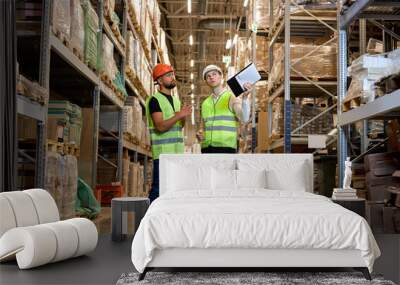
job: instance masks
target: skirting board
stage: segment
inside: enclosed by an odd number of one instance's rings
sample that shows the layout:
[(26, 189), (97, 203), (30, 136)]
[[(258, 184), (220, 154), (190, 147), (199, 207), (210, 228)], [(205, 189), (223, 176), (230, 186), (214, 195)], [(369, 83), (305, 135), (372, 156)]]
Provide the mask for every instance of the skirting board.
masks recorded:
[(359, 250), (339, 250), (317, 249), (192, 249), (170, 248), (172, 249), (155, 250), (153, 259), (146, 267), (367, 267)]

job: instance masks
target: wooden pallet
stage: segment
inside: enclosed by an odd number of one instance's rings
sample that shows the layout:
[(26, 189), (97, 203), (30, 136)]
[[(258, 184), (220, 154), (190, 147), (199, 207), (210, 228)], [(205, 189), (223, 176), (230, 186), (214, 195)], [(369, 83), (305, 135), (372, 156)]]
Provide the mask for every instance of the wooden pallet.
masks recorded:
[(111, 29), (114, 35), (123, 48), (125, 48), (125, 40), (123, 38), (119, 28), (118, 24), (114, 22), (111, 22)]
[(53, 25), (52, 29), (53, 33), (63, 44), (69, 48), (70, 46), (70, 41), (68, 37), (67, 37), (60, 31), (55, 27)]
[(84, 59), (83, 54), (74, 47), (73, 49), (72, 47), (72, 51), (76, 57), (77, 56), (83, 63)]
[(80, 153), (80, 148), (78, 147), (74, 144), (64, 144), (64, 154), (67, 154), (72, 155), (78, 157), (79, 157)]
[(88, 60), (84, 60), (84, 62), (89, 68), (90, 69), (95, 73), (97, 73), (97, 66), (95, 66)]
[(115, 85), (109, 76), (106, 72), (102, 71), (100, 75), (101, 80), (105, 83), (106, 87), (107, 86), (114, 91), (115, 93), (116, 89)]
[(50, 151), (59, 153), (64, 154), (64, 144), (59, 142), (56, 142), (51, 140), (47, 140), (47, 150)]
[(343, 106), (342, 108), (344, 112), (348, 111), (352, 109), (354, 109), (360, 106), (361, 104), (361, 97), (356, 97), (344, 102), (343, 101)]

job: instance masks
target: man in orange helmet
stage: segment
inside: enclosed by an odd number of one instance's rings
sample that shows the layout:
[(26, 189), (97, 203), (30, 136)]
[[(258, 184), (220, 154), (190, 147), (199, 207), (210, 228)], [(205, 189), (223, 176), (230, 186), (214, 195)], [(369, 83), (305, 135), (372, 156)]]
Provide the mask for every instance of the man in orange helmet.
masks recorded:
[(184, 125), (185, 118), (191, 115), (192, 111), (191, 106), (183, 106), (181, 109), (181, 103), (178, 97), (172, 95), (172, 89), (176, 87), (176, 81), (174, 71), (171, 65), (164, 64), (157, 64), (153, 70), (153, 79), (159, 86), (159, 90), (146, 100), (146, 115), (151, 137), (153, 162), (153, 175), (152, 188), (149, 194), (150, 202), (153, 202), (159, 195), (159, 156), (162, 154), (178, 154), (184, 152), (183, 134), (182, 129)]

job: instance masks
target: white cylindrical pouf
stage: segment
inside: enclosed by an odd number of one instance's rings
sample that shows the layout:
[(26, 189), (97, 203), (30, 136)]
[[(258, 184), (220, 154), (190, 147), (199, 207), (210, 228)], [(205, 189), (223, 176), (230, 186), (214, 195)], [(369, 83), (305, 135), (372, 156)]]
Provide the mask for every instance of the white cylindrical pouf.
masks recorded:
[(56, 237), (53, 231), (50, 229), (41, 225), (34, 226), (26, 227), (12, 229), (5, 233), (0, 240), (0, 253), (16, 254), (17, 263), (20, 269), (27, 269), (39, 266), (51, 262), (55, 256), (57, 247)]
[(98, 234), (97, 229), (93, 222), (85, 218), (72, 218), (74, 219), (65, 220), (64, 223), (69, 223), (74, 226), (77, 231), (79, 239), (78, 245), (78, 249), (74, 256), (75, 257), (85, 254), (92, 251), (96, 248), (98, 239)]
[(55, 256), (51, 262), (55, 262), (70, 258), (74, 256), (78, 248), (78, 235), (74, 227), (69, 223), (64, 222), (66, 221), (57, 222), (40, 225), (46, 227), (52, 230), (56, 237), (57, 247)]
[(23, 192), (29, 195), (33, 202), (37, 212), (40, 224), (49, 223), (59, 221), (59, 214), (56, 203), (50, 193), (43, 189), (30, 189), (28, 190), (24, 190)]
[(34, 205), (32, 200), (29, 195), (21, 191), (14, 191), (10, 192), (2, 192), (2, 196), (8, 199), (13, 210), (15, 216), (16, 222), (17, 227), (22, 227), (36, 225), (39, 223), (38, 216)]
[(0, 237), (6, 232), (10, 229), (15, 228), (16, 226), (16, 221), (14, 213), (10, 203), (7, 198), (2, 196), (2, 194), (0, 194)]

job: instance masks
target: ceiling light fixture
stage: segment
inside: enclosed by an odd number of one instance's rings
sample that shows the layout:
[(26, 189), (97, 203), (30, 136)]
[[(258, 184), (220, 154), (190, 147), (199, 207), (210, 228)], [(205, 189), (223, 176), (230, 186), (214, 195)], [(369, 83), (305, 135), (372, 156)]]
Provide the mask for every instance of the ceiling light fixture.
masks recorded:
[(194, 78), (194, 74), (192, 73), (190, 73), (190, 79), (193, 80)]
[(192, 10), (192, 4), (191, 0), (188, 0), (187, 3), (187, 9), (189, 14), (191, 14)]
[(194, 84), (192, 83), (191, 85), (191, 89), (194, 90)]
[(249, 1), (248, 0), (244, 0), (243, 7), (247, 7)]
[(190, 67), (193, 67), (194, 65), (194, 60), (192, 58), (190, 61)]

